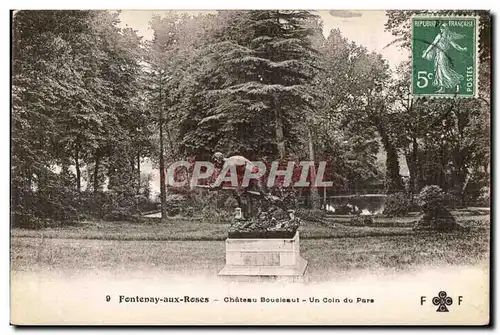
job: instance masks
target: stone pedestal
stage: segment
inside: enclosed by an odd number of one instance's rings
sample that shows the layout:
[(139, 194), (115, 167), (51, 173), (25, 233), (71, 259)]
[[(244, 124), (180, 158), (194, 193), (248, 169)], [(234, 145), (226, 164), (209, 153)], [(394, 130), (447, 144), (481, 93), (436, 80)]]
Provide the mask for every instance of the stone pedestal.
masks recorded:
[(307, 261), (300, 256), (299, 238), (299, 234), (297, 231), (293, 238), (230, 238), (226, 239), (226, 266), (219, 272), (219, 276), (233, 280), (249, 280), (283, 279), (293, 281), (304, 281), (307, 265)]

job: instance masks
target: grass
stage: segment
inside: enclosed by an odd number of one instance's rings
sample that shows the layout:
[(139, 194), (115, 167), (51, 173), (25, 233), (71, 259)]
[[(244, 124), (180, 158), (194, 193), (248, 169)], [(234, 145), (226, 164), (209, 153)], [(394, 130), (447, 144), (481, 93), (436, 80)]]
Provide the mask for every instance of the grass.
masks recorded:
[(228, 224), (212, 224), (201, 221), (171, 220), (168, 224), (163, 224), (152, 220), (143, 222), (96, 222), (92, 221), (82, 222), (79, 226), (59, 227), (53, 227), (36, 230), (15, 228), (11, 230), (11, 236), (16, 237), (36, 237), (53, 238), (76, 239), (117, 240), (129, 241), (132, 240), (143, 240), (160, 241), (169, 240), (173, 241), (180, 240), (224, 240), (227, 236)]
[[(373, 223), (368, 226), (375, 227), (413, 227), (420, 218), (420, 213), (410, 213), (404, 217), (398, 217), (376, 216), (373, 217)], [(452, 212), (458, 222), (463, 224), (464, 223), (472, 221), (482, 221), (488, 223), (489, 221), (489, 214), (487, 213), (478, 214), (477, 212), (453, 211)], [(352, 220), (353, 216), (349, 215), (327, 215), (327, 219), (345, 225), (350, 225)]]
[[(169, 274), (217, 276), (218, 271), (225, 265), (224, 241), (137, 241), (58, 239), (14, 237), (11, 244), (12, 270), (17, 271), (36, 271), (41, 270), (70, 272), (107, 271), (122, 273), (154, 272)], [(357, 270), (410, 270), (425, 266), (470, 265), (489, 260), (489, 233), (483, 229), (466, 233), (406, 235), (396, 236), (377, 236), (347, 237), (331, 239), (310, 239), (301, 241), (301, 255), (309, 261), (309, 277), (314, 281), (344, 275)]]
[(315, 276), (318, 280), (328, 278), (340, 273), (346, 273), (356, 270), (412, 270), (421, 267), (437, 267), (455, 265), (472, 265), (488, 260), (489, 246), (489, 235), (479, 231), (469, 233), (433, 234), (393, 236), (329, 239), (306, 241), (301, 244), (301, 250), (312, 269), (321, 269), (316, 272)]
[[(196, 221), (173, 220), (167, 225), (152, 221), (135, 223), (123, 222), (83, 222), (75, 226), (55, 227), (36, 230), (15, 228), (11, 230), (11, 263), (13, 271), (35, 271), (42, 270), (72, 272), (93, 270), (123, 273), (140, 272), (148, 273), (152, 270), (162, 273), (216, 275), (225, 263), (224, 241), (227, 235), (228, 224), (218, 224)], [(406, 270), (426, 266), (470, 265), (489, 261), (489, 216), (456, 216), (460, 224), (472, 228), (467, 232), (458, 232), (445, 234), (429, 232), (415, 232), (405, 223), (395, 227), (379, 225), (367, 227), (348, 226), (334, 217), (322, 223), (304, 222), (300, 227), (301, 253), (309, 262), (310, 280), (319, 280), (345, 274), (358, 270)], [(403, 222), (411, 221), (404, 217)]]
[[(222, 241), (226, 239), (227, 235), (228, 224), (220, 224), (189, 220), (171, 219), (168, 224), (163, 224), (158, 221), (152, 220), (141, 222), (100, 222), (92, 221), (82, 222), (75, 226), (51, 227), (37, 230), (29, 229), (14, 228), (10, 231), (12, 237), (52, 238), (77, 239), (114, 240), (129, 241), (142, 240), (157, 241), (182, 241), (186, 240), (201, 241)], [(379, 236), (412, 235), (416, 234), (412, 230), (415, 220), (414, 218), (376, 218), (374, 224), (369, 226), (350, 226), (348, 221), (336, 217), (323, 220), (323, 224), (305, 221), (300, 227), (301, 239), (340, 238), (345, 237)], [(464, 225), (483, 229), (489, 226), (489, 216), (457, 216), (458, 222)]]
[(29, 271), (45, 270), (54, 271), (79, 271), (84, 272), (90, 270), (126, 272), (132, 271), (137, 272), (155, 270), (183, 272), (195, 268), (202, 272), (216, 270), (224, 261), (224, 243), (217, 241), (170, 241), (166, 242), (154, 241), (81, 240), (74, 239), (13, 238), (11, 244), (12, 270)]

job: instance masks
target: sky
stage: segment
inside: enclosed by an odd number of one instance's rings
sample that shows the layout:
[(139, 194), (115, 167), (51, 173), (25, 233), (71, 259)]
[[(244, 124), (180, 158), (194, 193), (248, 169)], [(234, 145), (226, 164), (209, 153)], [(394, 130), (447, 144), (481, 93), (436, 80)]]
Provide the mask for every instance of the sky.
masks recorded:
[(387, 20), (386, 11), (369, 11), (332, 10), (328, 11), (319, 11), (318, 14), (322, 17), (324, 26), (324, 35), (327, 36), (331, 29), (339, 29), (344, 36), (350, 40), (364, 46), (369, 50), (379, 53), (387, 60), (393, 69), (403, 61), (407, 61), (410, 53), (406, 50), (401, 50), (397, 44), (388, 46), (395, 38), (390, 32), (386, 32), (384, 26)]
[[(370, 51), (374, 51), (381, 54), (388, 62), (391, 68), (394, 69), (403, 61), (407, 60), (409, 56), (408, 51), (400, 49), (397, 44), (387, 47), (394, 39), (391, 33), (384, 30), (384, 24), (388, 21), (384, 11), (366, 10), (353, 11), (351, 10), (323, 10), (315, 12), (322, 18), (324, 27), (323, 32), (326, 38), (332, 29), (339, 29), (344, 37), (366, 47)], [(120, 13), (121, 27), (130, 27), (138, 31), (138, 34), (148, 40), (152, 39), (153, 35), (153, 31), (148, 26), (153, 14), (162, 14), (162, 11), (142, 10), (124, 10)], [(145, 160), (140, 168), (145, 175), (151, 173), (152, 177), (151, 187), (154, 194), (159, 194), (159, 170), (154, 168), (149, 160)], [(402, 175), (407, 175), (407, 168), (404, 160), (400, 162)], [(180, 12), (195, 15), (199, 15), (210, 11), (180, 11)], [(385, 161), (385, 152), (382, 151), (379, 160)]]

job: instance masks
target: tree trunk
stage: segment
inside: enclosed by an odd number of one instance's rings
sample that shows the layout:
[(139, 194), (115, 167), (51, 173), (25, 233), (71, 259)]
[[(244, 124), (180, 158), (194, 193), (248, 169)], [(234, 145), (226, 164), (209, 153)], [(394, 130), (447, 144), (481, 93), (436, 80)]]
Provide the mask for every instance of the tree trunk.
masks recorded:
[(308, 135), (309, 160), (314, 163), (310, 168), (311, 183), (310, 186), (310, 208), (315, 209), (319, 208), (319, 195), (318, 190), (315, 184), (316, 179), (315, 158), (314, 145), (313, 140), (312, 133), (309, 126), (307, 127)]
[(466, 168), (466, 174), (465, 179), (462, 186), (461, 191), (461, 205), (464, 207), (466, 207), (467, 203), (467, 187), (471, 177), (471, 173), (470, 173), (469, 169)]
[(387, 191), (388, 194), (395, 193), (399, 192), (404, 190), (404, 189), (401, 177), (399, 173), (400, 168), (399, 165), (397, 150), (394, 147), (390, 141), (387, 141), (385, 146), (387, 153), (387, 157), (386, 161), (387, 171), (388, 186)]
[(75, 147), (75, 164), (76, 174), (77, 190), (79, 194), (81, 191), (81, 173), (79, 161), (79, 152), (78, 143)]
[(275, 94), (274, 98), (275, 106), (275, 127), (276, 137), (277, 147), (280, 159), (284, 159), (285, 155), (285, 142), (284, 135), (283, 124), (281, 116), (280, 105), (279, 99)]
[(93, 191), (95, 196), (98, 192), (99, 188), (99, 176), (98, 174), (99, 170), (100, 158), (101, 158), (98, 150), (96, 150), (95, 155), (95, 162), (93, 178)]
[(326, 187), (323, 187), (323, 201), (322, 206), (323, 210), (326, 210), (327, 200), (327, 194)]
[(418, 156), (418, 143), (415, 137), (412, 140), (412, 149), (405, 155), (410, 175), (409, 178), (409, 192), (413, 195), (419, 194), (420, 184), (421, 184), (420, 180), (421, 176), (419, 163)]
[(416, 137), (413, 137), (412, 142), (413, 149), (412, 152), (414, 169), (415, 169), (413, 181), (414, 181), (413, 189), (411, 189), (413, 193), (414, 194), (418, 194), (420, 190), (419, 186), (421, 183), (420, 178), (421, 180), (421, 168), (419, 160), (419, 151), (418, 142)]
[(140, 192), (141, 186), (141, 168), (140, 157), (140, 153), (138, 153), (137, 156), (137, 190), (137, 194), (141, 193)]
[[(165, 130), (166, 132), (168, 145), (168, 149), (171, 153), (173, 151), (174, 145), (172, 139), (172, 138), (169, 127), (167, 126)], [(168, 121), (170, 117), (170, 116), (167, 113), (166, 117)]]
[(415, 194), (416, 184), (416, 170), (415, 163), (412, 156), (411, 152), (405, 152), (405, 157), (409, 172), (409, 176), (408, 187), (409, 191), (411, 194)]
[(11, 195), (11, 211), (10, 213), (13, 227), (22, 225), (22, 221), (25, 216), (23, 209), (21, 206), (22, 202), (21, 197), (21, 189), (26, 190), (26, 186), (22, 187), (19, 182), (12, 180)]
[(138, 183), (136, 177), (136, 157), (134, 154), (130, 154), (129, 160), (130, 164), (130, 183), (132, 184), (131, 186), (134, 191), (134, 195), (135, 194), (137, 193)]
[(166, 197), (165, 170), (164, 152), (163, 125), (164, 120), (163, 119), (163, 114), (161, 84), (161, 72), (160, 75), (159, 98), (160, 101), (159, 112), (159, 121), (160, 143), (160, 155), (159, 159), (160, 179), (160, 191), (161, 211), (161, 215), (162, 221), (167, 219)]
[(166, 180), (165, 171), (164, 153), (163, 136), (163, 128), (161, 122), (160, 125), (160, 157), (159, 161), (160, 177), (160, 190), (161, 212), (161, 216), (163, 221), (167, 218), (166, 197), (166, 191), (165, 178)]
[(386, 193), (389, 194), (400, 192), (404, 190), (402, 181), (399, 170), (400, 169), (397, 150), (392, 143), (391, 140), (384, 127), (379, 123), (378, 130), (379, 134), (381, 137), (384, 148), (387, 154), (386, 161), (386, 178), (387, 186)]

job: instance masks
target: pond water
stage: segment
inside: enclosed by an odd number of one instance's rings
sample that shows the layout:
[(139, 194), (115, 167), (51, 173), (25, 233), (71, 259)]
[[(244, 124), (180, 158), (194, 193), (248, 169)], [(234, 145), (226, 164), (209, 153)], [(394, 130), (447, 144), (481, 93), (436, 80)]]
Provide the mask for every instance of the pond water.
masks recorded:
[[(362, 215), (370, 215), (383, 213), (386, 199), (386, 194), (365, 194), (363, 195), (353, 195), (331, 196), (326, 198), (326, 209), (328, 213), (343, 214), (350, 214), (356, 212), (361, 212)], [(161, 217), (161, 212), (153, 213), (145, 215), (145, 217), (156, 218)], [(304, 208), (306, 199), (299, 199), (300, 206)]]
[(386, 194), (366, 194), (362, 195), (351, 195), (331, 196), (327, 197), (325, 203), (327, 212), (341, 214), (349, 214), (355, 212), (360, 212), (365, 215), (382, 213), (384, 209), (386, 198)]

